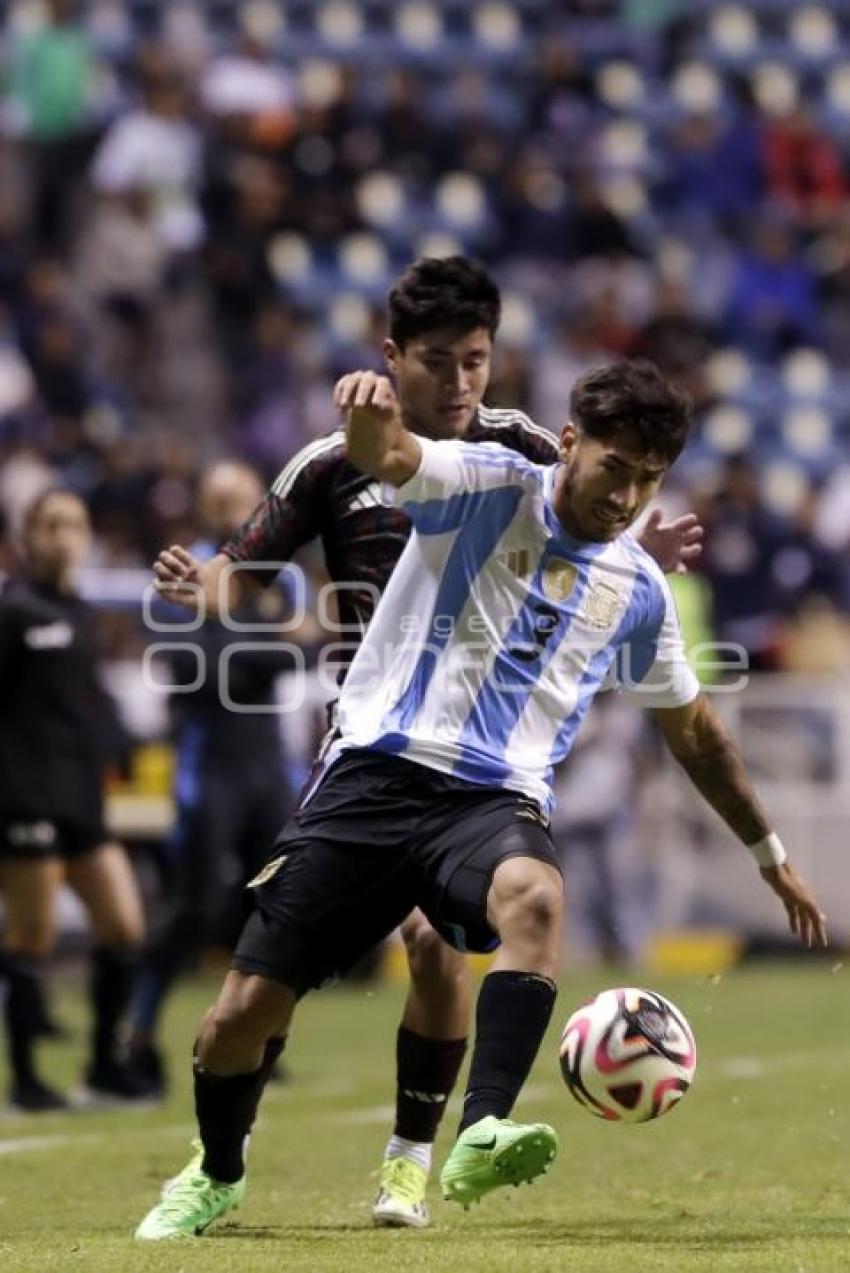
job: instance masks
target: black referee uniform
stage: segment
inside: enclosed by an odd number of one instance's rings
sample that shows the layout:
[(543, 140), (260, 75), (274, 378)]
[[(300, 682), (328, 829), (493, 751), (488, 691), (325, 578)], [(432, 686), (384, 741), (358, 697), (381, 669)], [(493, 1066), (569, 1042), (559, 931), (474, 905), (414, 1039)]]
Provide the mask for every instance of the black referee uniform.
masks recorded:
[(98, 650), (92, 611), (82, 599), (26, 579), (11, 579), (0, 594), (0, 856), (76, 856), (100, 845), (106, 838), (103, 822), (103, 786), (106, 760), (121, 736), (114, 704), (100, 684), (97, 673)]
[[(0, 861), (81, 857), (107, 841), (103, 818), (105, 764), (123, 737), (115, 706), (98, 679), (98, 648), (93, 612), (81, 598), (27, 578), (10, 578), (0, 587)], [(131, 1100), (141, 1093), (118, 1057), (118, 1028), (132, 992), (138, 955), (136, 948), (98, 944), (93, 950), (89, 991), (94, 1016), (87, 1083), (93, 1091)], [(35, 1071), (33, 1050), (43, 1011), (40, 983), (40, 950), (0, 950), (0, 980), (6, 981), (5, 1018), (10, 1047), (13, 1103), (28, 1109), (56, 1108), (62, 1099), (42, 1084)]]

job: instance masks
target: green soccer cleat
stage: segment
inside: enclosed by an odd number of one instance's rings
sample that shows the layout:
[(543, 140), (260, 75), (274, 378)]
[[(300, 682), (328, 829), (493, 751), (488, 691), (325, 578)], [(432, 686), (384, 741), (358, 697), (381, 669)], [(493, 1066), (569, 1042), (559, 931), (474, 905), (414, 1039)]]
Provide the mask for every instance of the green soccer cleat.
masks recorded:
[(200, 1236), (217, 1219), (228, 1211), (237, 1209), (244, 1196), (246, 1185), (245, 1175), (235, 1183), (217, 1182), (201, 1169), (204, 1150), (200, 1149), (186, 1167), (163, 1186), (160, 1202), (147, 1214), (134, 1233), (137, 1240), (157, 1241), (175, 1238)]
[(461, 1133), (442, 1170), (440, 1180), (444, 1199), (462, 1204), (464, 1209), (498, 1187), (532, 1181), (538, 1176), (548, 1171), (557, 1151), (558, 1139), (554, 1129), (543, 1123), (522, 1125), (488, 1115)]
[(379, 1227), (404, 1227), (419, 1228), (426, 1227), (430, 1221), (429, 1210), (425, 1201), (425, 1195), (428, 1179), (428, 1172), (416, 1163), (402, 1156), (384, 1160), (381, 1172), (379, 1189), (372, 1211), (374, 1223)]

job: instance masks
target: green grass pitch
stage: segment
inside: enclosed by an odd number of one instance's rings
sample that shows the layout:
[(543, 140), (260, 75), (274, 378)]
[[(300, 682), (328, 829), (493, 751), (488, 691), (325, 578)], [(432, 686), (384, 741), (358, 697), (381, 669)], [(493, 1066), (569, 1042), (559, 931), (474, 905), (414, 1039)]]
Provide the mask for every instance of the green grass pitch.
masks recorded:
[[(680, 1108), (653, 1125), (609, 1125), (580, 1110), (563, 1088), (556, 1066), (557, 1026), (590, 993), (623, 979), (606, 974), (564, 978), (552, 1028), (517, 1111), (519, 1118), (547, 1119), (558, 1127), (563, 1147), (552, 1172), (534, 1186), (492, 1195), (467, 1214), (440, 1201), (432, 1188), (433, 1228), (423, 1232), (374, 1231), (368, 1213), (387, 1131), (392, 1095), (394, 1032), (403, 993), (399, 987), (353, 988), (314, 996), (302, 1006), (288, 1056), (293, 1082), (270, 1088), (252, 1144), (248, 1197), (232, 1223), (221, 1222), (203, 1239), (145, 1247), (132, 1243), (131, 1230), (155, 1199), (162, 1180), (185, 1163), (193, 1127), (185, 1064), (171, 1102), (156, 1111), (0, 1119), (0, 1268), (6, 1273), (41, 1273), (46, 1270), (195, 1273), (303, 1270), (310, 1273), (435, 1270), (441, 1273), (583, 1273), (644, 1272), (846, 1273), (850, 1268), (850, 1078), (849, 969), (817, 960), (701, 978), (641, 975), (637, 980), (671, 997), (690, 1017), (701, 1050), (696, 1082)], [(215, 987), (194, 984), (179, 993), (167, 1019), (172, 1057), (177, 1064), (187, 1055), (195, 1024)], [(48, 1076), (71, 1084), (81, 1048), (73, 1043), (45, 1047)], [(438, 1143), (437, 1163), (445, 1157), (456, 1119), (452, 1108)], [(70, 997), (61, 1009), (82, 1030), (81, 1004)]]

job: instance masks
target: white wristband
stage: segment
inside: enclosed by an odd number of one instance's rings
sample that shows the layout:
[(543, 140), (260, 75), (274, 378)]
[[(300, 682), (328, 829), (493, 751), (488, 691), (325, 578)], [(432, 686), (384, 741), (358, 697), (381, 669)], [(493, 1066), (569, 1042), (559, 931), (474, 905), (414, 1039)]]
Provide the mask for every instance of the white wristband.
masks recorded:
[(788, 855), (779, 837), (775, 832), (771, 833), (756, 843), (747, 846), (754, 857), (760, 868), (768, 868), (782, 865), (787, 861)]

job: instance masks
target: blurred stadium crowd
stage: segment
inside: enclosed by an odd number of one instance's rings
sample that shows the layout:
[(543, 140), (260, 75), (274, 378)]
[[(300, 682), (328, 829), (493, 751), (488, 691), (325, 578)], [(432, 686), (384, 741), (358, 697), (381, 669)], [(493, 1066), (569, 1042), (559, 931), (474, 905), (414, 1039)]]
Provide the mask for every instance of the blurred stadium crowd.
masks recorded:
[(745, 644), (757, 668), (828, 669), (847, 665), (850, 588), (850, 12), (837, 0), (810, 5), (764, 0), (741, 6), (679, 0), (408, 0), (201, 2), (136, 0), (24, 2), (1, 3), (3, 73), (0, 160), (0, 510), (9, 528), (34, 492), (56, 476), (84, 495), (94, 515), (99, 566), (144, 566), (164, 542), (192, 537), (197, 476), (203, 464), (223, 453), (242, 455), (270, 478), (299, 446), (334, 426), (329, 385), (346, 369), (379, 365), (383, 299), (393, 275), (415, 255), (463, 250), (490, 264), (504, 289), (505, 315), (489, 403), (526, 407), (539, 423), (558, 431), (574, 376), (617, 355), (648, 355), (688, 387), (700, 424), (668, 497), (704, 517), (708, 542), (692, 605), (720, 638)]

